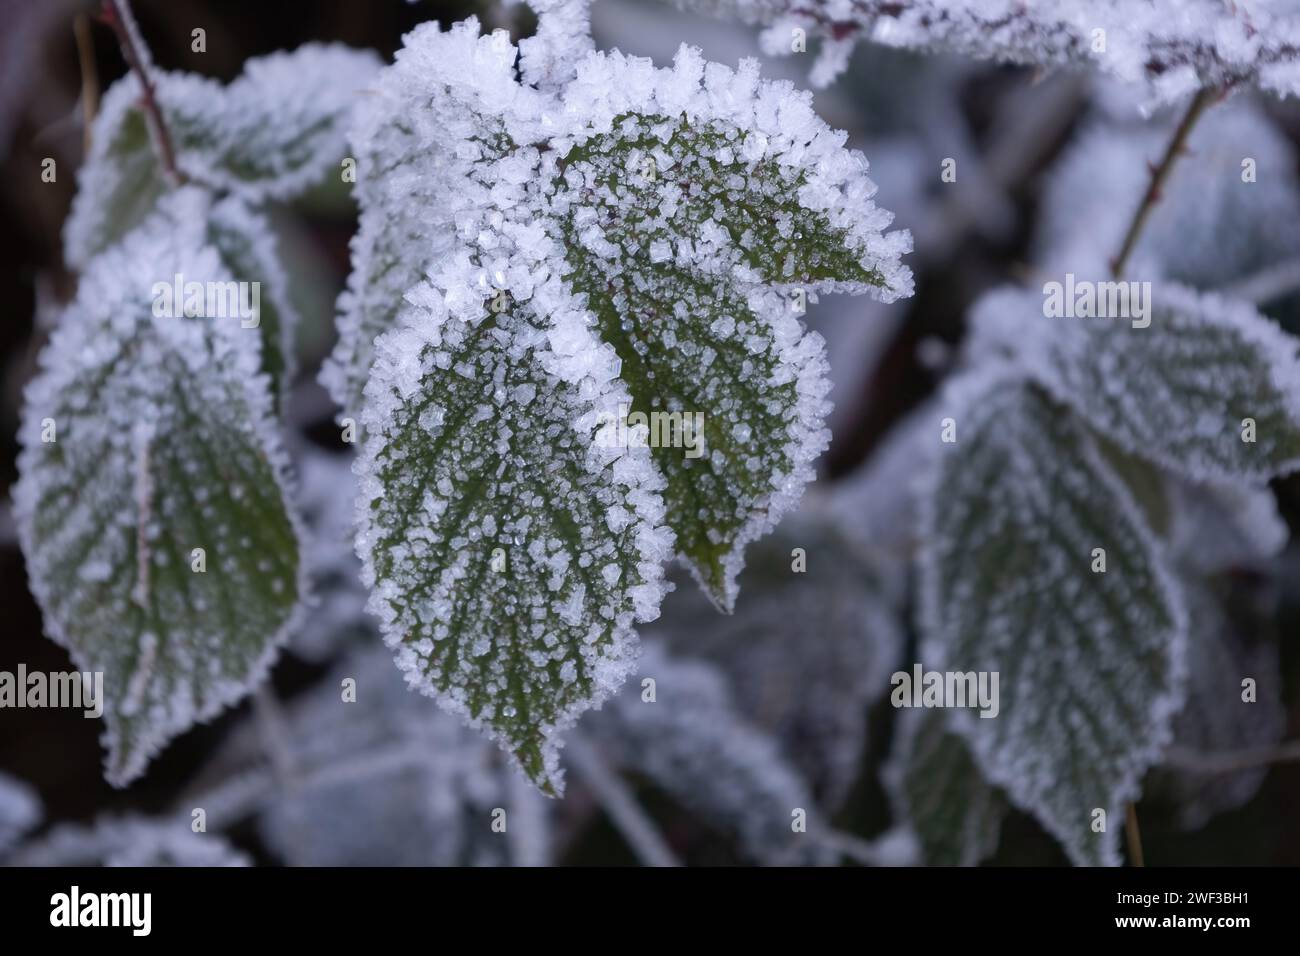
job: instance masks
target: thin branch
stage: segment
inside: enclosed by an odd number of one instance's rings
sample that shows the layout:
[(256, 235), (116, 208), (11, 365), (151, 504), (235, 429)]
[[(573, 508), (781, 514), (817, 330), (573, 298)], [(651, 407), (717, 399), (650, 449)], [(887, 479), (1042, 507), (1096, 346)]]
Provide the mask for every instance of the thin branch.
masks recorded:
[(88, 17), (84, 13), (77, 15), (74, 21), (74, 31), (76, 40), (82, 85), (81, 99), (83, 112), (83, 148), (86, 155), (90, 153), (92, 142), (92, 128), (99, 109), (99, 81), (96, 61)]
[(1300, 289), (1300, 258), (1293, 258), (1267, 267), (1220, 290), (1226, 295), (1256, 304), (1266, 303), (1279, 299)]
[(595, 749), (579, 736), (574, 735), (566, 742), (565, 751), (570, 765), (591, 791), (610, 821), (614, 825), (643, 865), (657, 867), (676, 867), (681, 865), (653, 822), (622, 779), (608, 767)]
[(1135, 804), (1130, 802), (1126, 804), (1125, 819), (1125, 831), (1129, 857), (1131, 865), (1140, 868), (1144, 867), (1144, 855)]
[(282, 708), (268, 679), (259, 685), (253, 696), (253, 710), (263, 749), (269, 759), (279, 785), (286, 789), (294, 789), (300, 776), (298, 764)]
[(144, 113), (164, 174), (172, 186), (179, 186), (186, 179), (177, 167), (172, 142), (158, 103), (152, 77), (152, 62), (148, 49), (139, 33), (128, 0), (103, 0), (102, 17), (114, 30), (126, 62), (139, 81), (142, 91), (140, 105)]
[(1179, 769), (1208, 774), (1223, 774), (1255, 769), (1281, 763), (1300, 762), (1300, 739), (1275, 745), (1228, 752), (1198, 752), (1175, 748), (1166, 753), (1165, 764)]
[(1196, 94), (1179, 123), (1160, 162), (1152, 167), (1150, 182), (1141, 202), (1135, 212), (1118, 254), (1111, 262), (1111, 271), (1116, 278), (1121, 277), (1146, 221), (1155, 205), (1160, 199), (1165, 185), (1177, 160), (1187, 149), (1187, 141), (1198, 120), (1210, 106), (1226, 95), (1227, 89), (1202, 88)]

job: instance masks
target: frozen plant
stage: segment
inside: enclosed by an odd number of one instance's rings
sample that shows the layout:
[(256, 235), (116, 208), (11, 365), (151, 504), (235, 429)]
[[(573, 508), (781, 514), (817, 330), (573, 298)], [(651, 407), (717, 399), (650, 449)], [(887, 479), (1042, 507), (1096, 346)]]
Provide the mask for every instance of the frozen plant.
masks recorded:
[[(684, 44), (669, 65), (596, 48), (585, 0), (531, 0), (538, 28), (519, 42), (472, 19), (415, 28), (386, 68), (370, 53), (316, 44), (250, 61), (231, 84), (157, 70), (123, 0), (105, 1), (132, 72), (106, 93), (63, 240), (80, 280), (26, 390), (14, 518), (46, 629), (83, 670), (105, 672), (106, 779), (125, 787), (171, 739), (256, 692), (255, 712), (213, 760), (212, 829), (255, 817), (267, 848), (289, 863), (542, 863), (555, 859), (566, 824), (566, 766), (643, 862), (674, 862), (637, 796), (652, 790), (700, 817), (751, 862), (976, 864), (993, 854), (1011, 808), (1032, 814), (1077, 864), (1120, 862), (1119, 824), (1145, 786), (1190, 826), (1250, 798), (1263, 778), (1258, 765), (1221, 775), (1203, 753), (1277, 742), (1284, 726), (1275, 649), (1241, 632), (1268, 599), (1234, 591), (1226, 572), (1246, 565), (1265, 575), (1289, 536), (1266, 483), (1300, 467), (1300, 344), (1259, 309), (1291, 290), (1250, 271), (1284, 266), (1297, 254), (1295, 157), (1265, 112), (1235, 91), (1297, 92), (1300, 22), (1289, 2), (936, 0), (742, 0), (686, 4), (764, 24), (769, 53), (821, 38), (815, 83), (832, 79), (857, 39), (1046, 68), (1091, 65), (1159, 114), (1153, 123), (1089, 113), (1046, 178), (1026, 286), (994, 288), (973, 305), (961, 344), (927, 363), (944, 380), (853, 479), (823, 495), (804, 494), (830, 441), (827, 345), (803, 320), (822, 294), (870, 295), (882, 310), (913, 294), (911, 238), (876, 201), (867, 163), (790, 83), (764, 80), (754, 59), (725, 67)], [(336, 175), (353, 187), (360, 212), (333, 350), (319, 371), (352, 460), (313, 449), (287, 418), (298, 317), (269, 210)], [(15, 852), (29, 861), (246, 862), (220, 838), (192, 832), (171, 816), (55, 829)], [(926, 668), (1002, 675), (997, 719), (965, 711), (900, 713), (883, 739), (867, 725), (909, 656)], [(1005, 167), (971, 178), (999, 189), (952, 214), (909, 169), (897, 208), (922, 221), (920, 258), (942, 259), (968, 223), (1002, 237), (1016, 214)], [(877, 768), (893, 821), (882, 841), (847, 838), (830, 821)], [(284, 647), (332, 669), (281, 714), (265, 678)], [(1048, 290), (1068, 278), (1133, 307), (1119, 322), (1054, 314)], [(0, 837), (14, 843), (39, 820), (11, 786)], [(1259, 707), (1242, 713), (1224, 672), (1259, 674)], [(934, 144), (930, 129), (886, 153), (905, 166)], [(1236, 143), (1269, 178), (1250, 190)], [(961, 132), (962, 170), (978, 164), (975, 136)], [(500, 840), (483, 823), (500, 811), (513, 821)], [(702, 420), (689, 436), (660, 422)], [(931, 97), (957, 116), (957, 96)]]

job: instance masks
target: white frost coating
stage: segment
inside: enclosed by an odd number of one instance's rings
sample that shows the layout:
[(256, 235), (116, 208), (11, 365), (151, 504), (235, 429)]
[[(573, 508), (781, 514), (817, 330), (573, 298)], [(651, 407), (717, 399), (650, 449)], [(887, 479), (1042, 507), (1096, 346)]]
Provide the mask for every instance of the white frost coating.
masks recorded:
[[(280, 52), (247, 61), (243, 74), (227, 86), (193, 74), (153, 72), (156, 90), (181, 172), (199, 183), (235, 192), (252, 201), (292, 198), (336, 170), (343, 153), (343, 133), (352, 106), (379, 68), (378, 58), (371, 51), (355, 51), (339, 45), (308, 44), (292, 52)], [(80, 173), (78, 194), (64, 230), (65, 257), (77, 269), (144, 219), (166, 187), (138, 104), (140, 89), (135, 75), (128, 75), (108, 90), (92, 131), (92, 150)]]
[(538, 14), (538, 25), (534, 36), (521, 40), (519, 45), (521, 74), (524, 83), (543, 89), (557, 89), (572, 78), (575, 65), (586, 54), (594, 50), (590, 21), (590, 0), (527, 0), (528, 5)]
[(278, 253), (276, 234), (269, 218), (237, 196), (231, 196), (211, 205), (208, 218), (208, 236), (237, 282), (258, 283), (259, 314), (257, 318), (262, 344), (263, 369), (271, 379), (273, 393), (283, 400), (295, 371), (295, 332), (301, 320), (290, 296), (289, 283)]
[[(1187, 617), (1181, 592), (1126, 486), (1111, 471), (1080, 424), (1005, 366), (993, 365), (951, 381), (939, 400), (944, 414), (958, 421), (958, 442), (941, 447), (920, 498), (923, 549), (918, 562), (922, 657), (934, 669), (999, 672), (1000, 713), (990, 720), (962, 707), (950, 710), (950, 725), (968, 741), (986, 778), (1002, 787), (1013, 802), (1036, 815), (1078, 864), (1118, 864), (1117, 837), (1125, 801), (1135, 797), (1142, 776), (1170, 740), (1172, 719), (1184, 701)], [(1106, 548), (1107, 572), (1091, 572), (1092, 548)], [(1091, 831), (1092, 812), (1104, 808), (1109, 824), (1106, 834)]]
[(21, 866), (54, 867), (95, 865), (113, 867), (244, 867), (253, 865), (247, 855), (236, 849), (219, 835), (192, 832), (189, 816), (168, 820), (127, 816), (99, 818), (93, 825), (60, 824), (36, 842), (24, 847), (14, 862)]
[[(242, 328), (239, 319), (154, 315), (155, 283), (170, 284), (177, 273), (199, 283), (231, 280), (205, 233), (210, 201), (200, 189), (186, 188), (168, 195), (147, 222), (93, 262), (41, 359), (41, 371), (26, 389), (14, 513), (33, 591), (42, 608), (47, 635), (67, 649), (80, 670), (105, 671), (106, 777), (117, 786), (131, 781), (168, 740), (241, 698), (261, 679), (299, 616), (297, 599), (306, 592), (286, 454), (280, 445), (257, 330)], [(193, 548), (206, 550), (206, 573), (191, 571)], [(44, 418), (57, 421), (57, 442), (41, 441)], [(141, 431), (152, 439), (143, 458), (136, 438)], [(137, 482), (136, 463), (147, 469), (146, 481)], [(145, 508), (134, 497), (143, 489)]]
[[(647, 641), (639, 673), (656, 681), (656, 702), (643, 701), (638, 687), (630, 686), (606, 707), (586, 719), (582, 729), (606, 744), (610, 759), (649, 778), (689, 810), (735, 836), (740, 850), (750, 859), (770, 865), (831, 865), (836, 858), (815, 836), (824, 823), (802, 778), (781, 754), (776, 742), (743, 719), (736, 709), (721, 673), (705, 663), (673, 659), (656, 643)], [(793, 809), (807, 810), (807, 833), (792, 832)]]
[(19, 779), (0, 770), (0, 861), (12, 849), (25, 834), (40, 824), (43, 817), (42, 803), (35, 789)]
[[(1170, 284), (1154, 284), (1149, 295), (1149, 326), (1134, 328), (1131, 318), (1046, 318), (1041, 293), (999, 289), (978, 302), (971, 315), (977, 349), (1009, 353), (1037, 381), (1125, 451), (1158, 463), (1193, 481), (1265, 480), (1300, 468), (1300, 343), (1248, 304)], [(1253, 420), (1254, 441), (1242, 440), (1251, 435), (1246, 419)]]
[[(376, 589), (372, 604), (403, 667), (450, 709), (492, 729), (543, 787), (558, 789), (554, 736), (578, 711), (619, 685), (632, 663), (631, 622), (655, 617), (663, 589), (655, 563), (670, 555), (668, 524), (719, 604), (731, 606), (743, 548), (797, 501), (828, 438), (824, 345), (791, 314), (789, 290), (869, 292), (886, 302), (911, 293), (911, 273), (898, 261), (911, 245), (906, 233), (884, 233), (892, 216), (874, 205), (866, 165), (788, 84), (761, 83), (753, 61), (732, 72), (683, 47), (672, 70), (655, 69), (649, 61), (592, 53), (575, 63), (573, 79), (557, 91), (520, 84), (514, 77), (515, 52), (503, 33), (481, 38), (472, 19), (443, 32), (434, 24), (415, 30), (352, 134), (357, 153), (385, 165), (360, 191), (364, 226), (354, 249), (356, 272), (341, 306), (341, 340), (324, 380), (348, 408), (366, 379), (358, 545)], [(591, 436), (632, 402), (706, 416), (702, 461), (675, 449), (613, 448)], [(550, 473), (567, 461), (589, 502), (554, 494), (553, 513), (502, 487)], [(514, 535), (511, 574), (525, 574), (491, 604), (492, 585), (466, 598), (466, 582), (499, 581), (502, 571), (482, 569), (490, 546)], [(509, 641), (530, 645), (507, 706), (501, 702)], [(574, 533), (603, 536), (608, 556), (565, 541)], [(482, 500), (460, 501), (450, 492), (472, 480), (486, 484)], [(551, 664), (564, 687), (519, 695), (519, 681), (537, 690)], [(577, 649), (586, 671), (575, 682), (563, 656)], [(399, 498), (420, 516), (409, 526), (395, 503)], [(594, 573), (613, 557), (622, 561), (618, 574)], [(537, 600), (536, 619), (514, 614)]]
[(824, 38), (821, 56), (813, 71), (816, 81), (833, 79), (844, 60), (843, 44), (861, 39), (903, 48), (947, 50), (983, 59), (1042, 66), (1088, 63), (1124, 81), (1144, 83), (1157, 98), (1170, 100), (1198, 87), (1246, 81), (1283, 96), (1300, 92), (1300, 9), (1294, 0), (922, 0), (674, 0), (680, 6), (768, 26), (763, 45), (767, 53), (791, 53), (793, 27)]

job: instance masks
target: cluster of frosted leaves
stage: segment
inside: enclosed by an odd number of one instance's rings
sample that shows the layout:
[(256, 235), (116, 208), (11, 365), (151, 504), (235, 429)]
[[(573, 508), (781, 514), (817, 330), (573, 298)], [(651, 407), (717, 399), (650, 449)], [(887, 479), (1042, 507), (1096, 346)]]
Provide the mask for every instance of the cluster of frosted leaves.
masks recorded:
[[(517, 82), (514, 50), (503, 33), (481, 38), (472, 19), (443, 32), (432, 24), (415, 30), (381, 88), (396, 88), (361, 125), (363, 156), (397, 126), (448, 140), (399, 174), (425, 177), (449, 199), (450, 249), (424, 270), (429, 277), (406, 291), (396, 328), (350, 352), (362, 365), (326, 376), (334, 391), (366, 378), (358, 545), (384, 631), (413, 683), (500, 738), (543, 789), (558, 790), (554, 736), (581, 710), (617, 687), (634, 662), (633, 622), (654, 617), (662, 591), (659, 564), (675, 546), (719, 605), (730, 609), (744, 549), (796, 502), (827, 439), (823, 345), (794, 316), (793, 290), (871, 292), (886, 301), (910, 293), (906, 234), (883, 232), (891, 216), (874, 206), (864, 164), (788, 85), (760, 83), (752, 61), (733, 73), (684, 47), (670, 71), (620, 55), (588, 54), (556, 93)], [(623, 410), (705, 414), (704, 436), (647, 450), (643, 427), (629, 443), (620, 441)], [(349, 301), (366, 299), (365, 279), (386, 267), (362, 254)], [(377, 325), (345, 322), (341, 335), (371, 339)], [(495, 549), (506, 551), (505, 570), (492, 570)]]
[[(1272, 609), (1258, 595), (1238, 594), (1221, 601), (1212, 582), (1201, 579), (1189, 582), (1185, 590), (1189, 609), (1188, 686), (1186, 703), (1174, 722), (1172, 747), (1181, 752), (1195, 754), (1221, 754), (1267, 747), (1281, 740), (1286, 729), (1286, 714), (1282, 699), (1278, 649), (1266, 623)], [(1238, 808), (1254, 797), (1268, 772), (1267, 766), (1226, 773), (1203, 772), (1173, 763), (1154, 771), (1145, 786), (1144, 800), (1173, 805), (1175, 819), (1182, 828), (1198, 829), (1216, 814)], [(1255, 681), (1255, 700), (1244, 701), (1242, 682), (1247, 677)]]
[[(1300, 5), (1294, 0), (1258, 0), (1248, 3), (1225, 3), (1220, 0), (1056, 0), (1040, 3), (1003, 0), (673, 0), (680, 6), (765, 25), (764, 48), (771, 56), (791, 53), (794, 28), (824, 39), (814, 81), (828, 82), (844, 69), (852, 44), (860, 39), (917, 50), (945, 50), (983, 59), (1037, 66), (1087, 63), (1122, 80), (1146, 84), (1154, 95), (1168, 100), (1197, 87), (1247, 82), (1284, 96), (1300, 91)], [(1104, 31), (1104, 48), (1097, 32)]]
[[(380, 66), (375, 54), (334, 45), (309, 44), (289, 53), (277, 53), (247, 61), (243, 74), (227, 86), (193, 74), (154, 72), (157, 97), (181, 173), (194, 182), (253, 201), (289, 199), (321, 181), (343, 155), (344, 135), (352, 105)], [(92, 149), (81, 172), (79, 190), (64, 232), (66, 259), (70, 265), (83, 269), (92, 257), (112, 245), (147, 217), (167, 188), (140, 104), (141, 86), (131, 74), (108, 90), (91, 132)]]
[[(1079, 421), (1037, 389), (997, 366), (953, 381), (941, 399), (945, 410), (957, 423), (957, 442), (941, 446), (921, 501), (920, 609), (925, 659), (943, 670), (999, 673), (1000, 713), (991, 719), (961, 708), (951, 711), (952, 727), (969, 743), (984, 777), (1003, 788), (1012, 802), (1034, 813), (1078, 864), (1117, 864), (1116, 836), (1125, 801), (1134, 797), (1142, 775), (1169, 741), (1171, 719), (1182, 704), (1187, 619), (1178, 587), (1164, 567), (1162, 553), (1131, 496)], [(1107, 832), (1091, 830), (1095, 808), (1107, 811)], [(1105, 549), (1106, 572), (1092, 572), (1095, 548)]]
[[(200, 190), (183, 189), (166, 197), (155, 214), (113, 249), (94, 260), (41, 359), (41, 370), (26, 390), (14, 512), (33, 590), (42, 608), (48, 636), (68, 649), (81, 670), (104, 671), (107, 778), (120, 786), (135, 778), (165, 741), (238, 699), (258, 680), (291, 627), (303, 589), (297, 519), (288, 502), (287, 460), (275, 430), (269, 380), (260, 371), (259, 331), (241, 327), (240, 319), (155, 315), (153, 285), (180, 273), (189, 281), (224, 283), (233, 279), (207, 240), (208, 200)], [(197, 548), (204, 549), (205, 572), (193, 570)]]
[[(407, 693), (386, 652), (377, 648), (349, 655), (321, 684), (289, 708), (285, 730), (294, 744), (295, 773), (303, 783), (280, 792), (259, 816), (259, 828), (269, 847), (290, 865), (322, 866), (393, 865), (542, 865), (548, 862), (550, 841), (547, 804), (497, 748), (419, 695)], [(341, 689), (344, 678), (355, 680), (356, 702), (343, 701)], [(493, 810), (505, 809), (506, 832), (493, 831)], [(245, 729), (240, 742), (246, 752), (258, 736)]]
[[(708, 663), (671, 658), (657, 643), (647, 642), (640, 672), (643, 678), (655, 681), (655, 701), (645, 701), (641, 687), (630, 686), (582, 725), (616, 763), (643, 777), (707, 823), (733, 836), (739, 852), (758, 863), (777, 865), (825, 865), (836, 859), (816, 837), (822, 824), (805, 781), (783, 755), (775, 741), (746, 720), (737, 709), (722, 674)], [(793, 831), (794, 810), (806, 811), (807, 833)]]
[(1265, 480), (1300, 466), (1300, 342), (1247, 304), (1211, 293), (1201, 294), (1173, 284), (1150, 286), (1148, 327), (1135, 327), (1128, 318), (1045, 318), (1044, 295), (1034, 292), (997, 291), (978, 303), (973, 318), (981, 337), (1007, 345), (1030, 375), (1126, 452), (1146, 458), (1192, 480)]
[(0, 770), (0, 860), (4, 860), (6, 856), (24, 835), (39, 825), (43, 818), (43, 806), (38, 794), (34, 789), (23, 781)]
[(41, 867), (85, 866), (130, 867), (246, 867), (252, 865), (249, 857), (218, 835), (192, 832), (189, 816), (171, 820), (128, 816), (101, 818), (91, 825), (59, 824), (37, 841), (22, 847), (14, 862), (19, 865)]
[(882, 773), (896, 820), (915, 834), (925, 863), (932, 866), (975, 866), (995, 852), (1007, 802), (999, 790), (984, 779), (965, 741), (947, 726), (947, 715), (943, 710), (918, 708), (901, 711), (896, 726), (892, 754)]
[(812, 785), (820, 806), (839, 807), (859, 774), (866, 742), (867, 712), (888, 687), (888, 676), (900, 662), (904, 638), (899, 617), (890, 605), (877, 565), (859, 552), (840, 531), (826, 502), (811, 497), (771, 535), (753, 546), (741, 577), (742, 593), (733, 616), (719, 619), (702, 596), (683, 594), (669, 601), (654, 631), (679, 652), (708, 660), (726, 674), (739, 710), (748, 721), (774, 735), (788, 759)]
[[(1207, 113), (1192, 132), (1188, 144), (1190, 159), (1175, 165), (1128, 261), (1128, 276), (1171, 280), (1206, 289), (1217, 288), (1300, 253), (1300, 185), (1295, 174), (1296, 156), (1292, 146), (1249, 96), (1239, 96)], [(1150, 182), (1149, 164), (1158, 161), (1168, 143), (1172, 124), (1142, 125), (1096, 122), (1077, 137), (1049, 174), (1035, 241), (1037, 261), (1045, 273), (1058, 280), (1067, 272), (1103, 274), (1107, 269)], [(1254, 162), (1254, 181), (1243, 181), (1243, 159)]]

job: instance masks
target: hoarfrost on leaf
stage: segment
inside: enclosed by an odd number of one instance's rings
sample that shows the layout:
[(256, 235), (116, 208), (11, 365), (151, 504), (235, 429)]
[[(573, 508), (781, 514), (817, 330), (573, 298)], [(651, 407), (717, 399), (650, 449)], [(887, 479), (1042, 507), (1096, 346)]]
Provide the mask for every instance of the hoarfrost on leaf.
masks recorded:
[(1037, 66), (1089, 64), (1123, 80), (1145, 84), (1156, 98), (1171, 99), (1198, 86), (1218, 86), (1246, 82), (1285, 96), (1300, 90), (1300, 12), (1293, 0), (1226, 3), (1221, 0), (1052, 0), (1048, 2), (1004, 0), (674, 0), (678, 5), (765, 26), (764, 49), (771, 55), (790, 54), (793, 28), (823, 38), (822, 52), (812, 74), (815, 83), (829, 83), (842, 69), (847, 59), (846, 44), (858, 39), (909, 49), (950, 51), (983, 59)]
[[(733, 73), (684, 46), (671, 70), (611, 53), (580, 57), (567, 84), (522, 85), (514, 76), (515, 51), (503, 32), (483, 37), (472, 19), (443, 32), (433, 23), (413, 31), (353, 134), (358, 154), (385, 161), (388, 186), (362, 188), (363, 220), (352, 283), (342, 305), (340, 345), (323, 379), (347, 408), (366, 379), (359, 548), (376, 589), (373, 605), (413, 682), (503, 739), (540, 786), (558, 790), (553, 737), (579, 710), (616, 688), (632, 664), (631, 622), (655, 616), (671, 527), (680, 552), (718, 604), (730, 610), (745, 548), (796, 502), (827, 439), (823, 344), (791, 314), (789, 290), (869, 292), (888, 302), (911, 292), (906, 233), (885, 233), (892, 216), (875, 206), (865, 164), (788, 84), (762, 83), (752, 61)], [(410, 189), (430, 191), (440, 211), (403, 219)], [(509, 553), (505, 573), (490, 568), (497, 547)], [(576, 664), (576, 682), (559, 676), (566, 660)]]
[[(961, 421), (960, 441), (943, 445), (921, 498), (920, 610), (924, 658), (947, 671), (999, 673), (1000, 712), (988, 720), (962, 708), (951, 711), (951, 726), (967, 740), (986, 779), (1002, 787), (1012, 802), (1035, 814), (1077, 864), (1117, 864), (1116, 839), (1125, 801), (1135, 798), (1140, 778), (1169, 741), (1171, 720), (1182, 703), (1187, 623), (1180, 591), (1164, 565), (1165, 558), (1124, 485), (1111, 471), (1080, 422), (1038, 390), (995, 366), (952, 382), (940, 400), (947, 414)], [(1109, 562), (1105, 574), (1091, 571), (1091, 550), (1104, 547)], [(1101, 808), (1111, 823), (1106, 832), (1092, 832), (1093, 812)]]
[[(343, 156), (344, 132), (353, 103), (380, 67), (378, 59), (371, 51), (355, 51), (339, 45), (308, 44), (298, 49), (249, 60), (241, 76), (227, 86), (194, 74), (154, 72), (158, 103), (175, 149), (180, 172), (202, 185), (239, 194), (247, 200), (288, 199), (319, 183)], [(65, 254), (70, 265), (81, 268), (145, 219), (166, 190), (166, 180), (156, 159), (140, 102), (141, 89), (137, 77), (131, 73), (108, 90), (92, 130), (92, 150), (81, 171), (78, 194), (64, 230)]]
[(1038, 293), (999, 292), (985, 298), (976, 309), (974, 324), (1015, 333), (1017, 360), (1045, 388), (1127, 452), (1144, 457), (1194, 481), (1251, 479), (1257, 481), (1288, 473), (1300, 465), (1300, 342), (1247, 304), (1213, 293), (1200, 294), (1179, 285), (1152, 285), (1144, 325), (1126, 318), (1047, 318)]
[[(41, 359), (41, 371), (26, 390), (14, 511), (33, 592), (41, 605), (48, 635), (69, 650), (81, 670), (104, 671), (106, 777), (122, 786), (141, 774), (150, 758), (168, 740), (242, 697), (261, 678), (291, 628), (302, 593), (298, 522), (288, 498), (287, 460), (275, 429), (269, 383), (261, 368), (259, 332), (230, 317), (183, 314), (185, 303), (159, 310), (155, 282), (170, 286), (176, 273), (207, 285), (231, 281), (216, 249), (207, 244), (208, 200), (200, 190), (189, 188), (170, 194), (154, 215), (120, 244), (95, 260)], [(44, 441), (43, 419), (57, 422), (57, 441)], [(200, 574), (191, 563), (195, 549), (204, 549), (206, 570)]]

